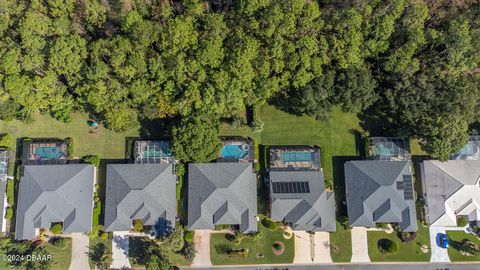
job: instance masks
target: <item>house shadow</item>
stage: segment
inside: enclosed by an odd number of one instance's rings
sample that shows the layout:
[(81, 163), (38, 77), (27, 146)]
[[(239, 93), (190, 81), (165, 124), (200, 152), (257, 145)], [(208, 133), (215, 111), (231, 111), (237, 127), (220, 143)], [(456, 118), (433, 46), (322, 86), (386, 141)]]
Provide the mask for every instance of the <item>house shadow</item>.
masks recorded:
[(349, 161), (355, 160), (359, 160), (363, 159), (359, 156), (333, 156), (332, 158), (333, 176), (334, 188), (337, 210), (336, 208), (337, 218), (347, 216), (346, 196), (345, 179), (345, 175), (344, 164)]
[(260, 144), (258, 146), (259, 152), (259, 156), (258, 160), (259, 164), (259, 169), (257, 175), (257, 210), (258, 214), (268, 215), (269, 207), (269, 189), (267, 184), (268, 170), (268, 157), (266, 153), (268, 153), (268, 146)]

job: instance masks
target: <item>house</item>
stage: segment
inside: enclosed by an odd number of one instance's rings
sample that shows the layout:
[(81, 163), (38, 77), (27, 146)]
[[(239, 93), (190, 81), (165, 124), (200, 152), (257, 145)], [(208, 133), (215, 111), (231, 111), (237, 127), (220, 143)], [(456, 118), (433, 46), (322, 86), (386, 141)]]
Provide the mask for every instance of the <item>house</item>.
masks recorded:
[(457, 226), (457, 217), (462, 216), (467, 217), (469, 221), (478, 221), (480, 218), (480, 185), (479, 181), (480, 175), (480, 160), (450, 160), (446, 162), (442, 162), (437, 160), (428, 160), (423, 162), (420, 166), (423, 190), (423, 195), (425, 200), (426, 220), (432, 227)]
[(239, 231), (243, 233), (253, 232), (257, 231), (257, 199), (256, 176), (252, 167), (252, 163), (228, 162), (223, 163), (193, 163), (188, 165), (188, 229), (193, 230), (215, 229), (215, 225), (231, 225), (238, 226)]
[(95, 174), (95, 166), (84, 164), (71, 164), (69, 165), (50, 165), (24, 166), (23, 174), (20, 180), (16, 224), (16, 233), (15, 238), (19, 240), (31, 239), (38, 235), (38, 229), (43, 228), (49, 228), (52, 223), (63, 222), (63, 233), (86, 233), (91, 231), (92, 227), (93, 199), (93, 190)]
[(335, 231), (336, 227), (335, 214), (335, 201), (333, 192), (326, 191), (323, 173), (321, 172), (320, 152), (318, 147), (300, 146), (279, 146), (275, 147), (270, 147), (270, 160), (269, 177), (270, 199), (271, 218), (277, 221), (281, 221), (291, 226), (293, 230), (310, 231), (310, 232), (321, 231)]
[(141, 220), (145, 226), (154, 226), (157, 232), (161, 234), (167, 232), (175, 227), (176, 209), (176, 176), (174, 171), (173, 164), (108, 164), (107, 169), (105, 217), (105, 231), (128, 231), (132, 228), (133, 220)]
[(361, 160), (363, 161), (350, 161), (345, 163), (345, 172), (346, 192), (348, 215), (350, 224), (355, 227), (375, 227), (377, 223), (398, 223), (400, 229), (404, 231), (411, 232), (417, 231), (416, 214), (412, 175), (411, 174), (410, 161)]

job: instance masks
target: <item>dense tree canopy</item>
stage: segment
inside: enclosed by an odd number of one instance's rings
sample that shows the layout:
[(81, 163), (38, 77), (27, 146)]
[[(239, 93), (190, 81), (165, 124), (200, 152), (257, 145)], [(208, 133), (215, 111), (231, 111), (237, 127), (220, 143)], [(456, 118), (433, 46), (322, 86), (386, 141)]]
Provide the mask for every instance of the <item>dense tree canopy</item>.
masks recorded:
[[(278, 106), (293, 113), (310, 115), (322, 120), (327, 119), (333, 107), (338, 106), (348, 112), (361, 112), (368, 109), (380, 116), (386, 125), (406, 136), (415, 136), (421, 139), (429, 153), (444, 159), (464, 143), (471, 123), (478, 122), (480, 42), (480, 4), (476, 1), (432, 1), (428, 0), (314, 1), (297, 0), (283, 1), (259, 0), (255, 1), (191, 0), (184, 1), (144, 0), (81, 1), (65, 0), (0, 1), (0, 120), (29, 120), (34, 113), (46, 113), (67, 123), (73, 111), (84, 111), (114, 130), (128, 130), (144, 119), (185, 118), (216, 119), (232, 117), (249, 106), (265, 103), (273, 98)], [(211, 138), (182, 138), (183, 142), (209, 140), (208, 146), (217, 147)], [(200, 136), (212, 136), (217, 132), (208, 132)], [(186, 154), (184, 160), (193, 159)]]

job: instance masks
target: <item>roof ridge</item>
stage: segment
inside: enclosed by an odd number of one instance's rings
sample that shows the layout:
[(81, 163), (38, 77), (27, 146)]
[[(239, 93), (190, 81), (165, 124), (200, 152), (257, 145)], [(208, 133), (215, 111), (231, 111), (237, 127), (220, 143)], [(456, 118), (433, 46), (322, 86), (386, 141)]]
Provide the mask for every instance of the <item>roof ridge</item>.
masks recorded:
[[(68, 203), (69, 199), (65, 198), (63, 194), (64, 194), (64, 192), (60, 193), (55, 192), (57, 191), (61, 188), (66, 184), (68, 183), (74, 178), (88, 168), (90, 166), (86, 165), (88, 166), (85, 166), (71, 177), (66, 181), (59, 186), (55, 191), (50, 191), (53, 192), (59, 195), (60, 197), (64, 199), (65, 199)], [(43, 191), (41, 192), (45, 192), (47, 191)]]
[[(443, 169), (441, 167), (437, 166), (437, 164), (433, 162), (429, 162), (432, 164), (437, 168), (443, 172), (447, 175), (452, 179), (456, 181), (456, 182), (460, 184), (460, 187), (453, 192), (452, 195), (447, 198), (445, 198), (445, 201), (458, 191), (466, 185), (464, 184), (459, 181), (453, 176), (449, 173)], [(480, 178), (480, 175), (479, 176)]]

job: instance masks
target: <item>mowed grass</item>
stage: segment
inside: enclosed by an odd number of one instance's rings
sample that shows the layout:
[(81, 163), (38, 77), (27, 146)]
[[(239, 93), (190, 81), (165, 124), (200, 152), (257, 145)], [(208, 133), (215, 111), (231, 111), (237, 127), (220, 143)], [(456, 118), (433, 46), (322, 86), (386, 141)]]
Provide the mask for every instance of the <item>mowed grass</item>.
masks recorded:
[[(424, 244), (430, 247), (429, 230), (418, 222), (419, 229), (416, 238), (412, 241), (407, 243), (401, 241), (396, 232), (390, 234), (380, 231), (368, 231), (368, 242), (369, 256), (372, 262), (423, 262), (430, 261), (431, 254), (430, 249), (427, 253), (423, 253), (419, 247)], [(378, 248), (378, 241), (383, 238), (388, 239), (396, 243), (400, 250), (395, 254), (389, 254), (380, 252)]]
[(336, 229), (336, 233), (330, 233), (330, 252), (331, 258), (333, 262), (350, 262), (352, 256), (351, 239), (351, 230), (345, 230), (343, 226), (341, 226), (337, 221)]
[[(285, 264), (293, 262), (294, 254), (294, 237), (287, 240), (283, 236), (283, 231), (279, 228), (273, 231), (268, 229), (259, 222), (258, 225), (259, 232), (264, 236), (254, 241), (252, 237), (246, 237), (237, 245), (227, 239), (225, 233), (211, 233), (211, 245), (210, 256), (212, 264), (217, 265), (259, 264)], [(218, 251), (223, 247), (221, 246), (236, 250), (248, 249), (248, 253), (245, 258), (233, 257)], [(280, 255), (276, 255), (273, 253), (272, 246), (277, 241), (284, 243), (284, 253)]]
[(473, 235), (472, 234), (468, 234), (463, 231), (447, 231), (446, 233), (448, 237), (449, 241), (449, 245), (448, 252), (451, 262), (470, 261), (480, 261), (480, 255), (474, 256), (468, 256), (462, 255), (460, 251), (458, 250), (458, 246), (461, 245), (462, 241), (465, 239), (472, 241), (476, 245), (480, 246), (480, 239)]
[(353, 156), (357, 155), (354, 131), (361, 131), (359, 120), (355, 114), (347, 113), (342, 112), (339, 108), (334, 109), (330, 118), (328, 121), (319, 121), (307, 116), (295, 116), (279, 110), (270, 105), (260, 106), (260, 118), (264, 123), (264, 129), (261, 133), (261, 143), (265, 145), (319, 145), (322, 150), (322, 167), (326, 180), (333, 181), (333, 175), (332, 158), (335, 156)]
[(43, 115), (39, 114), (34, 116), (34, 123), (27, 124), (17, 120), (6, 122), (0, 120), (0, 133), (7, 133), (12, 135), (15, 139), (24, 137), (35, 138), (56, 138), (63, 139), (68, 137), (72, 137), (74, 141), (74, 157), (81, 157), (85, 155), (92, 154), (98, 155), (102, 158), (106, 159), (125, 158), (125, 153), (126, 137), (138, 137), (140, 133), (140, 129), (136, 128), (130, 131), (121, 133), (106, 129), (101, 125), (95, 130), (89, 127), (87, 122), (88, 118), (85, 114), (79, 113), (73, 113), (71, 123), (63, 123), (47, 115)]
[(72, 243), (71, 238), (66, 238), (66, 246), (62, 248), (59, 248), (47, 243), (45, 246), (46, 251), (47, 251), (52, 255), (53, 261), (52, 266), (48, 269), (53, 270), (64, 270), (69, 268), (71, 260), (72, 252)]

